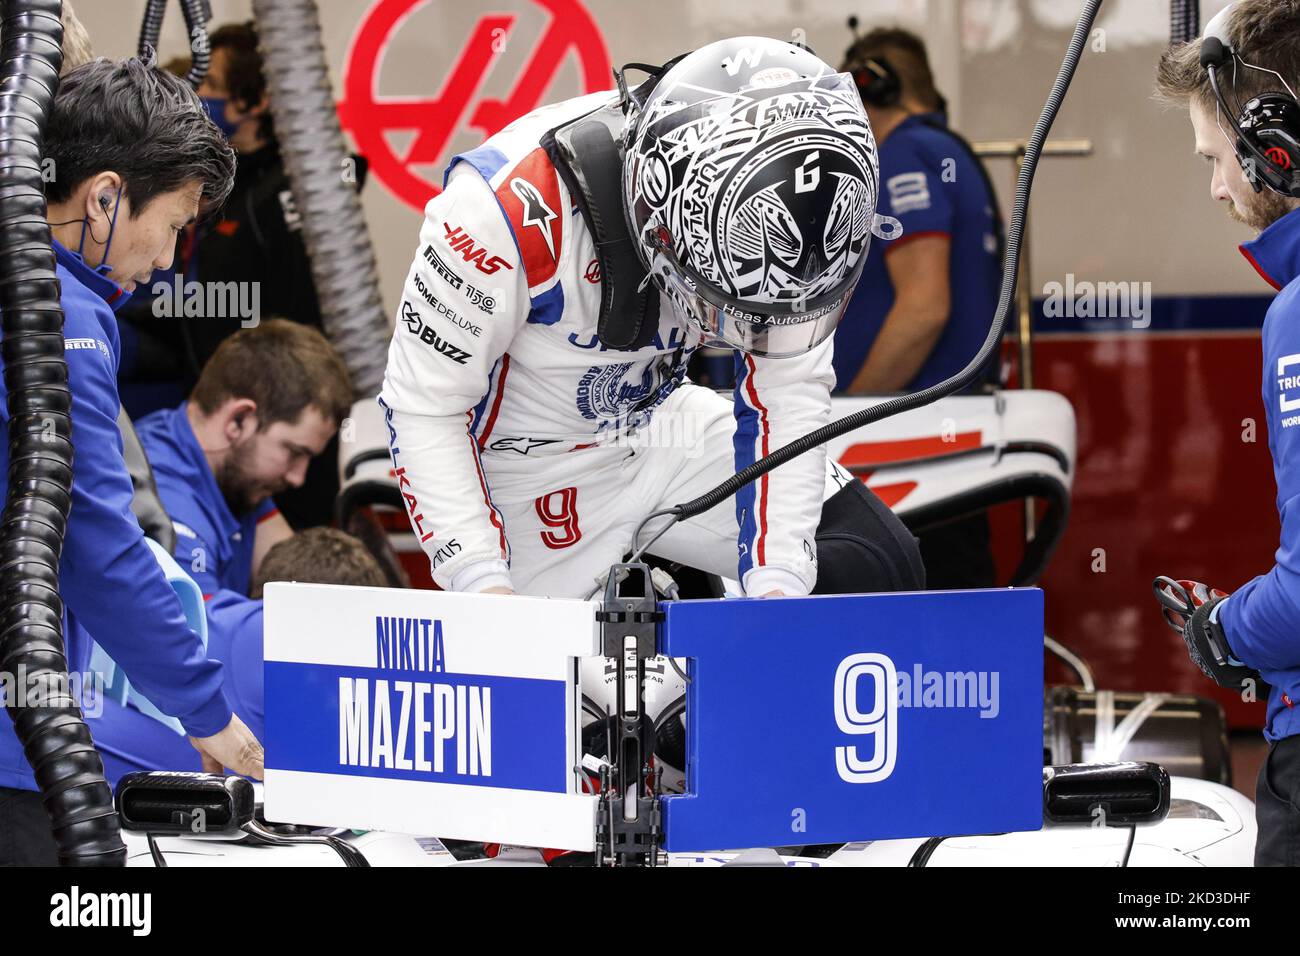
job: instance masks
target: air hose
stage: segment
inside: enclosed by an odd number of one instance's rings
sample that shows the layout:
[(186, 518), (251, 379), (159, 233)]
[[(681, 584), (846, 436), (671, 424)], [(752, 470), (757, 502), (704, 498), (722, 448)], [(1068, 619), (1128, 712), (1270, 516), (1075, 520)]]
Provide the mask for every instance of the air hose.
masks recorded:
[[(202, 83), (210, 68), (211, 54), (206, 25), (212, 18), (209, 0), (180, 0), (188, 36), (191, 59), (191, 67), (185, 78), (195, 90)], [(168, 0), (148, 0), (142, 23), (137, 56), (149, 63), (156, 55), (162, 23)]]
[(1170, 45), (1174, 46), (1195, 40), (1200, 34), (1200, 0), (1171, 0), (1171, 24)]
[(71, 397), (64, 354), (63, 315), (42, 182), (43, 133), (57, 89), (62, 57), (61, 0), (3, 0), (0, 34), (0, 216), (0, 303), (5, 386), (7, 391), (9, 459), (5, 505), (0, 521), (0, 671), (14, 679), (15, 694), (5, 694), (5, 705), (37, 781), (62, 865), (124, 865), (126, 854), (104, 769), (69, 683), (62, 631), (63, 604), (59, 592), (59, 564), (71, 501), (72, 478)]
[[(1020, 250), (1033, 180), (1040, 153), (1075, 74), (1102, 0), (1086, 0), (1063, 62), (1027, 146), (1006, 241), (1003, 279), (997, 308), (984, 343), (966, 367), (948, 379), (915, 393), (896, 397), (823, 426), (760, 459), (706, 493), (690, 501), (649, 515), (634, 534), (634, 562), (676, 522), (687, 520), (709, 510), (731, 497), (741, 488), (792, 459), (835, 438), (868, 425), (929, 404), (962, 390), (976, 381), (1004, 337), (1006, 321), (1014, 300)], [(669, 516), (673, 519), (644, 545), (637, 546), (643, 530), (652, 519)]]
[(137, 54), (143, 59), (147, 57), (151, 51), (156, 51), (158, 45), (162, 22), (166, 8), (167, 0), (147, 0), (142, 22), (140, 35), (137, 47)]
[(387, 347), (391, 333), (379, 289), (376, 265), (356, 189), (345, 175), (352, 160), (344, 143), (333, 94), (314, 0), (253, 0), (253, 10), (264, 58), (264, 68), (272, 115), (309, 256), (324, 329), (347, 366), (357, 399), (374, 397), (380, 390), (387, 361)]

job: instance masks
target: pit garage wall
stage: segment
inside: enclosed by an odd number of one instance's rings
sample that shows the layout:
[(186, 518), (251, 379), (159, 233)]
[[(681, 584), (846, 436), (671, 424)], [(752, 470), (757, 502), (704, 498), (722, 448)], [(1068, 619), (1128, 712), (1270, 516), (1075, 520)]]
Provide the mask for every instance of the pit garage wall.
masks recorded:
[[(1180, 642), (1160, 621), (1149, 592), (1156, 573), (1200, 577), (1231, 589), (1268, 567), (1277, 539), (1274, 491), (1261, 413), (1258, 326), (1269, 291), (1234, 248), (1248, 233), (1228, 221), (1208, 198), (1209, 171), (1194, 157), (1186, 115), (1163, 111), (1151, 101), (1151, 77), (1168, 39), (1168, 0), (1108, 0), (1094, 41), (1056, 126), (1056, 137), (1090, 137), (1097, 148), (1090, 159), (1047, 159), (1038, 172), (1032, 222), (1033, 287), (1037, 296), (1053, 281), (1149, 283), (1156, 310), (1151, 329), (1134, 329), (1132, 323), (1038, 318), (1037, 385), (1067, 394), (1078, 411), (1080, 462), (1071, 527), (1046, 579), (1048, 624), (1054, 635), (1084, 653), (1107, 688), (1209, 692), (1209, 686), (1187, 661)], [(1022, 137), (1030, 130), (1057, 69), (1077, 7), (1076, 0), (764, 0), (628, 2), (624, 0), (322, 0), (322, 22), (345, 125), (371, 161), (371, 179), (362, 196), (388, 307), (393, 308), (413, 252), (423, 198), (452, 152), (476, 145), (490, 128), (533, 106), (604, 84), (609, 63), (656, 62), (713, 39), (750, 32), (804, 40), (825, 57), (836, 60), (850, 39), (844, 20), (856, 12), (866, 26), (901, 23), (927, 36), (940, 87), (949, 99), (956, 126), (974, 141)], [(77, 8), (101, 55), (132, 53), (144, 0), (81, 0)], [(186, 51), (180, 12), (171, 9), (162, 36), (163, 59)], [(212, 0), (216, 24), (250, 16), (247, 0)], [(1007, 210), (1013, 181), (1010, 161), (991, 161), (991, 170)], [(1261, 711), (1224, 698), (1235, 724), (1257, 720)], [(480, 65), (473, 64), (475, 34), (487, 43)], [(1223, 6), (1222, 0), (1204, 0), (1203, 22)]]

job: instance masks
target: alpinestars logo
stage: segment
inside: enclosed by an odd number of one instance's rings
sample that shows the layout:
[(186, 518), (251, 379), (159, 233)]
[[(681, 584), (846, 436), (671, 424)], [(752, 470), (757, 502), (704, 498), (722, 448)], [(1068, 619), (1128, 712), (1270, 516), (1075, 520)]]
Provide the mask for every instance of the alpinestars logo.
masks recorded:
[(466, 365), (471, 354), (440, 338), (431, 326), (427, 326), (423, 323), (417, 310), (408, 302), (403, 299), (402, 306), (402, 317), (409, 331), (440, 354), (459, 364)]
[(522, 222), (524, 226), (532, 226), (539, 229), (546, 243), (552, 259), (556, 258), (555, 244), (550, 224), (558, 215), (547, 206), (541, 194), (533, 184), (520, 178), (516, 178), (511, 181), (511, 189), (524, 205), (524, 210)]
[(520, 437), (518, 438), (500, 438), (493, 441), (488, 447), (494, 451), (509, 451), (526, 456), (534, 449), (559, 443), (559, 440), (545, 440)]

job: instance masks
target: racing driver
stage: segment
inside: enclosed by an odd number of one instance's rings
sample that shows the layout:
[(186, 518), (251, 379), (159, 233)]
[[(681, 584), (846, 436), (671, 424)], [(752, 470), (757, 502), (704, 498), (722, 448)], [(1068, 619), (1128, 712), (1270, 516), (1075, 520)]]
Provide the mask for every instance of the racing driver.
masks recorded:
[[(412, 524), (440, 588), (457, 591), (586, 597), (611, 564), (626, 559), (638, 525), (653, 512), (697, 496), (767, 454), (829, 422), (833, 332), (861, 272), (872, 235), (889, 234), (874, 212), (879, 182), (876, 146), (855, 85), (801, 46), (748, 36), (713, 43), (655, 70), (638, 87), (576, 98), (531, 112), (450, 164), (441, 193), (430, 201), (399, 308), (382, 395), (394, 468)], [(739, 581), (746, 595), (919, 589), (924, 581), (915, 541), (896, 517), (818, 447), (742, 488), (735, 501), (673, 526), (650, 550), (662, 558)], [(735, 402), (685, 379), (686, 362), (703, 343), (735, 350)]]

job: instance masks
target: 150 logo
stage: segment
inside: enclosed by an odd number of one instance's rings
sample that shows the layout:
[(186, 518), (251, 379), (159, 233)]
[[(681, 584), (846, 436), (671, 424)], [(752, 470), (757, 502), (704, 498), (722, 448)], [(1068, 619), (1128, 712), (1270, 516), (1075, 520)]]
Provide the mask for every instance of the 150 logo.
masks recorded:
[[(835, 748), (836, 767), (840, 778), (846, 782), (857, 784), (875, 783), (887, 779), (894, 770), (897, 752), (898, 680), (895, 665), (888, 656), (876, 653), (860, 653), (844, 658), (836, 669), (834, 690), (834, 708), (837, 727), (846, 735), (869, 738), (871, 746), (865, 758), (860, 751), (864, 744), (842, 745)], [(871, 707), (864, 713), (859, 707), (859, 689), (863, 679), (871, 682)]]

